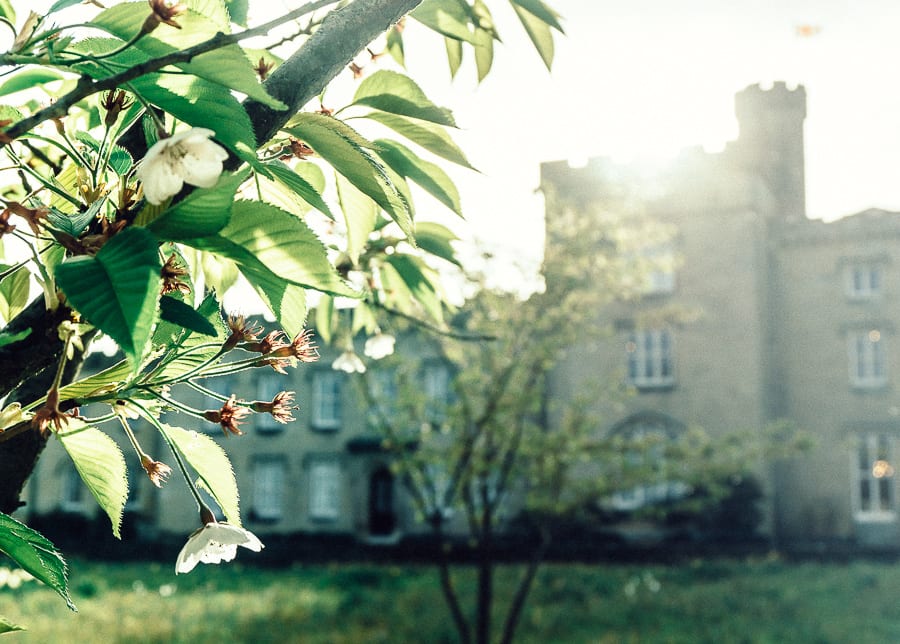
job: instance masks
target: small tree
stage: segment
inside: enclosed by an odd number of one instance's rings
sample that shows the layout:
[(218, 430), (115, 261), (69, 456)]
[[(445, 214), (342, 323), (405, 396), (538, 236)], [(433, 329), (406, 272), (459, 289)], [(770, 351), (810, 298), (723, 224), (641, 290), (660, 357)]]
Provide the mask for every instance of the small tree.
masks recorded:
[[(726, 489), (728, 480), (757, 466), (764, 442), (736, 432), (713, 439), (700, 429), (689, 429), (676, 442), (657, 435), (611, 435), (600, 430), (609, 420), (598, 415), (597, 409), (615, 407), (628, 393), (616, 382), (585, 382), (564, 409), (553, 410), (547, 387), (557, 365), (572, 348), (601, 340), (611, 329), (601, 322), (603, 308), (640, 296), (648, 263), (640, 248), (666, 238), (667, 230), (638, 216), (623, 217), (626, 205), (612, 202), (608, 207), (575, 215), (548, 233), (561, 237), (548, 245), (544, 265), (546, 289), (523, 300), (512, 294), (478, 287), (457, 315), (453, 333), (436, 333), (420, 348), (405, 342), (405, 350), (381, 368), (395, 376), (399, 392), (392, 406), (384, 403), (383, 388), (368, 370), (360, 376), (386, 447), (394, 453), (397, 467), (417, 511), (437, 541), (463, 534), (473, 547), (476, 560), (477, 586), (473, 620), (461, 603), (447, 553), (442, 549), (437, 563), (442, 591), (461, 641), (486, 644), (493, 638), (496, 604), (494, 577), (498, 559), (497, 541), (515, 515), (526, 520), (538, 538), (531, 548), (503, 617), (499, 642), (511, 643), (535, 576), (550, 547), (554, 525), (562, 518), (586, 509), (600, 522), (614, 495), (650, 483), (676, 482), (684, 490), (703, 490), (705, 495), (685, 498), (684, 503), (713, 503)], [(453, 373), (450, 401), (434, 401), (421, 392), (422, 363), (438, 356)], [(684, 315), (671, 309), (666, 316)]]

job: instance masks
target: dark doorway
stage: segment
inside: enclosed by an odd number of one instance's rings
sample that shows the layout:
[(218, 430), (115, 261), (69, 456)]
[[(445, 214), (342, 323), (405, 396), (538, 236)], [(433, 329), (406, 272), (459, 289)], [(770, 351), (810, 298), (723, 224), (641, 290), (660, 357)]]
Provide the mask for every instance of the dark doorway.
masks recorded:
[(394, 510), (394, 477), (387, 468), (382, 467), (372, 473), (370, 480), (369, 501), (369, 532), (371, 536), (384, 536), (391, 535), (396, 527), (396, 516)]

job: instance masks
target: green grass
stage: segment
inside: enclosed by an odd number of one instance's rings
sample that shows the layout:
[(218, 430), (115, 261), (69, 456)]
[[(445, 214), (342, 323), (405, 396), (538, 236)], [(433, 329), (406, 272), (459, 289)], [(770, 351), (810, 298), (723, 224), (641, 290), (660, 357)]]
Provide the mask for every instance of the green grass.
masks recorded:
[[(55, 594), (32, 581), (15, 590), (0, 589), (0, 614), (29, 630), (2, 636), (4, 643), (229, 642), (339, 643), (416, 642), (438, 643), (456, 641), (433, 571), (427, 568), (364, 565), (294, 566), (282, 571), (263, 570), (240, 565), (202, 566), (188, 575), (174, 576), (172, 565), (146, 564), (108, 565), (76, 560), (71, 565), (70, 584), (79, 613), (70, 613)], [(791, 564), (776, 559), (752, 561), (700, 561), (675, 567), (549, 565), (538, 578), (519, 630), (520, 643), (722, 642), (878, 643), (900, 641), (900, 565), (861, 561), (846, 565), (809, 563)], [(497, 583), (502, 598), (508, 596), (514, 570), (503, 568)], [(470, 569), (455, 570), (464, 586), (473, 580)]]

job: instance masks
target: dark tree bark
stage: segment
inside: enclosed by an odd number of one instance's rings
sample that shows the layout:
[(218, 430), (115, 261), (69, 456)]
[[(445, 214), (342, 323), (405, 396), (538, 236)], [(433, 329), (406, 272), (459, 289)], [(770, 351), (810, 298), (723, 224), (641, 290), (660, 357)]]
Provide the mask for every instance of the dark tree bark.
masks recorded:
[[(265, 83), (271, 95), (290, 106), (287, 110), (274, 111), (251, 100), (245, 104), (259, 142), (266, 142), (304, 105), (313, 98), (360, 52), (373, 40), (419, 4), (422, 0), (356, 0), (347, 6), (328, 15), (319, 28)], [(19, 387), (21, 396), (28, 389), (29, 398), (35, 390), (39, 396), (46, 392), (50, 382), (29, 382), (58, 363), (62, 345), (57, 334), (57, 325), (69, 315), (65, 307), (47, 312), (42, 296), (34, 301), (4, 329), (12, 334), (29, 328), (32, 332), (26, 339), (0, 348), (0, 397)], [(8, 513), (19, 507), (22, 488), (33, 469), (46, 441), (35, 432), (24, 432), (0, 443), (0, 510)]]

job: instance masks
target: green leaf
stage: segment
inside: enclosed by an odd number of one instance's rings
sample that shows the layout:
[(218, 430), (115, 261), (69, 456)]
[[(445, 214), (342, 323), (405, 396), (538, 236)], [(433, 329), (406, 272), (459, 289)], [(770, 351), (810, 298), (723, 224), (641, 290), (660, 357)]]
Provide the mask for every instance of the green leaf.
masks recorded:
[(212, 323), (190, 306), (179, 300), (169, 296), (164, 296), (160, 298), (160, 318), (165, 321), (206, 336), (216, 336), (216, 329)]
[(5, 618), (0, 615), (0, 634), (9, 632), (22, 631), (26, 630), (24, 627), (14, 624)]
[(129, 227), (111, 238), (95, 257), (81, 256), (69, 259), (58, 266), (55, 272), (57, 284), (65, 294), (69, 302), (89, 322), (111, 337), (131, 360), (135, 373), (139, 367), (139, 361), (147, 347), (157, 316), (157, 303), (160, 296), (161, 280), (157, 241), (149, 231), (138, 227)]
[(58, 72), (44, 67), (36, 67), (27, 69), (12, 76), (0, 86), (0, 96), (3, 96), (27, 89), (32, 89), (42, 84), (58, 80), (64, 79), (64, 76)]
[(388, 70), (380, 70), (364, 79), (357, 88), (352, 104), (368, 106), (386, 112), (415, 118), (451, 127), (457, 127), (450, 109), (439, 107), (431, 102), (417, 84), (408, 76)]
[(366, 246), (369, 236), (374, 229), (378, 214), (377, 204), (353, 186), (349, 181), (338, 175), (336, 182), (337, 190), (341, 208), (344, 214), (347, 230), (347, 253), (353, 263), (358, 263), (360, 253)]
[(425, 161), (417, 156), (408, 148), (394, 141), (386, 140), (376, 140), (375, 144), (379, 151), (379, 156), (395, 171), (400, 175), (413, 181), (443, 204), (461, 217), (463, 216), (458, 190), (452, 180), (438, 165)]
[[(229, 45), (195, 57), (188, 63), (180, 63), (175, 65), (185, 72), (242, 93), (255, 100), (275, 110), (286, 110), (286, 105), (271, 96), (260, 82), (249, 61), (238, 45)], [(139, 39), (133, 46), (151, 58), (158, 58), (200, 43), (215, 35), (224, 26), (191, 9), (177, 16), (176, 20), (181, 26), (180, 30), (164, 25), (159, 26), (154, 32)], [(126, 42), (132, 39), (141, 28), (146, 14), (146, 6), (139, 2), (118, 4), (102, 12), (91, 22)], [(217, 1), (216, 6), (222, 7)]]
[(559, 21), (560, 15), (541, 0), (511, 0), (512, 4), (525, 10), (532, 14), (538, 19), (561, 33), (564, 33), (563, 27)]
[(77, 610), (68, 593), (66, 564), (62, 556), (52, 543), (39, 533), (7, 515), (0, 512), (0, 550), (14, 560), (20, 567), (57, 592), (65, 601), (68, 607), (73, 611)]
[[(281, 161), (276, 160), (266, 163), (266, 167), (271, 173), (275, 180), (287, 187), (307, 203), (333, 220), (335, 217), (321, 195), (321, 191), (316, 189), (312, 184), (294, 170)], [(304, 164), (304, 168), (310, 165), (318, 169), (314, 164)]]
[(552, 69), (552, 64), (554, 56), (554, 43), (552, 33), (548, 24), (533, 14), (514, 3), (513, 7), (528, 35), (541, 57), (548, 70)]
[(174, 426), (163, 424), (160, 430), (178, 450), (197, 473), (202, 484), (216, 501), (229, 523), (240, 526), (241, 522), (239, 507), (239, 494), (231, 462), (223, 449), (210, 437)]
[[(304, 141), (338, 172), (343, 175), (359, 190), (373, 199), (400, 227), (408, 236), (412, 237), (412, 218), (409, 204), (391, 181), (383, 166), (376, 160), (370, 151), (372, 144), (360, 136), (349, 126), (335, 118), (315, 113), (300, 113), (292, 119), (294, 126), (286, 129), (288, 133)], [(371, 115), (395, 118), (402, 118), (378, 112)]]
[[(30, 290), (30, 273), (27, 266), (23, 265), (9, 274), (0, 281), (0, 316), (7, 324), (22, 311), (28, 303)], [(11, 266), (0, 265), (0, 271), (9, 270)]]
[[(60, 400), (86, 397), (114, 391), (127, 382), (131, 373), (131, 367), (125, 359), (114, 365), (88, 377), (65, 386), (60, 389)], [(43, 398), (37, 402), (43, 402)]]
[(57, 0), (50, 8), (46, 13), (51, 14), (69, 7), (81, 4), (82, 0)]
[(478, 81), (480, 82), (484, 80), (490, 72), (492, 66), (494, 53), (493, 48), (494, 39), (489, 32), (480, 30), (475, 34), (479, 42), (475, 49), (476, 66), (478, 75)]
[(469, 26), (469, 13), (463, 5), (456, 0), (425, 0), (408, 15), (427, 27), (447, 37), (475, 44), (474, 38)]
[(401, 31), (395, 27), (388, 32), (386, 38), (386, 48), (392, 57), (401, 67), (405, 67), (405, 53), (403, 40)]
[(124, 458), (115, 441), (103, 432), (93, 427), (72, 427), (80, 422), (73, 419), (68, 422), (67, 430), (56, 433), (71, 458), (81, 478), (101, 507), (111, 519), (113, 536), (121, 538), (120, 531), (124, 507), (128, 496), (127, 468)]
[(109, 160), (109, 166), (119, 177), (123, 177), (129, 173), (134, 164), (132, 157), (126, 150), (116, 145), (112, 150)]
[(325, 344), (329, 344), (331, 342), (335, 311), (334, 302), (334, 298), (326, 294), (322, 296), (316, 306), (315, 315), (315, 324), (316, 332)]
[(457, 258), (451, 242), (459, 239), (454, 233), (444, 226), (440, 224), (432, 222), (417, 222), (416, 235), (418, 245), (420, 249), (454, 264), (458, 266), (463, 267)]
[(69, 214), (52, 207), (50, 209), (47, 216), (47, 222), (51, 228), (76, 238), (80, 236), (91, 222), (96, 218), (101, 209), (106, 203), (106, 198), (100, 198), (85, 210), (77, 212), (73, 214)]
[[(168, 241), (178, 241), (217, 234), (226, 226), (231, 216), (231, 206), (234, 201), (234, 196), (239, 186), (249, 175), (248, 169), (232, 174), (223, 174), (213, 188), (196, 188), (190, 195), (145, 225), (160, 239)], [(143, 211), (135, 223), (143, 226), (145, 219)]]
[(184, 122), (197, 127), (207, 127), (216, 133), (216, 140), (232, 149), (245, 161), (255, 161), (256, 144), (253, 127), (245, 110), (229, 90), (200, 79), (188, 76), (151, 74), (132, 81), (134, 88), (150, 101)]
[(0, 0), (0, 15), (8, 19), (11, 24), (16, 24), (16, 13), (14, 8), (12, 5), (11, 0)]
[(445, 46), (451, 78), (455, 78), (462, 64), (463, 56), (463, 49), (462, 42), (451, 38), (445, 37), (444, 40)]
[(415, 120), (391, 114), (380, 112), (373, 112), (366, 115), (366, 118), (379, 122), (438, 156), (469, 169), (476, 170), (468, 161), (461, 149), (456, 145), (442, 127), (428, 122)]
[(325, 247), (308, 226), (301, 220), (293, 215), (268, 204), (252, 201), (236, 201), (233, 206), (231, 222), (217, 236), (184, 241), (187, 245), (203, 250), (211, 251), (235, 261), (249, 279), (248, 269), (254, 272), (261, 270), (277, 274), (282, 281), (340, 295), (355, 297), (356, 293), (345, 284), (329, 261)]
[(244, 274), (267, 305), (286, 334), (293, 337), (304, 330), (307, 316), (306, 291), (302, 287), (285, 282), (273, 274), (250, 269)]
[[(130, 82), (130, 89), (185, 123), (198, 127), (204, 127), (216, 131), (216, 139), (233, 150), (241, 159), (253, 164), (257, 163), (255, 154), (256, 143), (252, 125), (245, 110), (227, 87), (187, 74), (172, 74), (152, 73), (140, 77)], [(88, 61), (74, 66), (78, 71), (96, 79), (103, 79), (110, 76), (110, 63), (130, 67), (146, 61), (149, 57), (134, 48), (129, 48), (124, 51), (109, 57), (105, 66)], [(91, 56), (105, 55), (120, 47), (122, 42), (113, 38), (88, 38), (74, 45), (71, 50)], [(145, 118), (143, 127), (150, 146), (157, 138), (155, 126), (149, 118)], [(142, 16), (147, 15), (143, 9), (135, 15)]]
[(225, 0), (225, 4), (233, 22), (241, 26), (245, 27), (247, 26), (248, 12), (248, 0)]
[(152, 383), (176, 379), (194, 370), (217, 355), (229, 334), (222, 318), (220, 302), (210, 293), (196, 310), (197, 315), (206, 321), (213, 330), (212, 337), (196, 332), (189, 328), (167, 324), (160, 324), (157, 332), (154, 337), (154, 342), (164, 343), (169, 350), (161, 360), (151, 379)]
[(30, 329), (25, 329), (25, 330), (12, 334), (6, 331), (0, 331), (0, 347), (6, 346), (23, 340), (27, 338), (31, 334), (32, 330)]
[(419, 258), (404, 254), (393, 254), (386, 259), (386, 264), (394, 269), (406, 285), (413, 297), (434, 320), (439, 322), (443, 322), (443, 310), (441, 300), (434, 287), (438, 277)]

